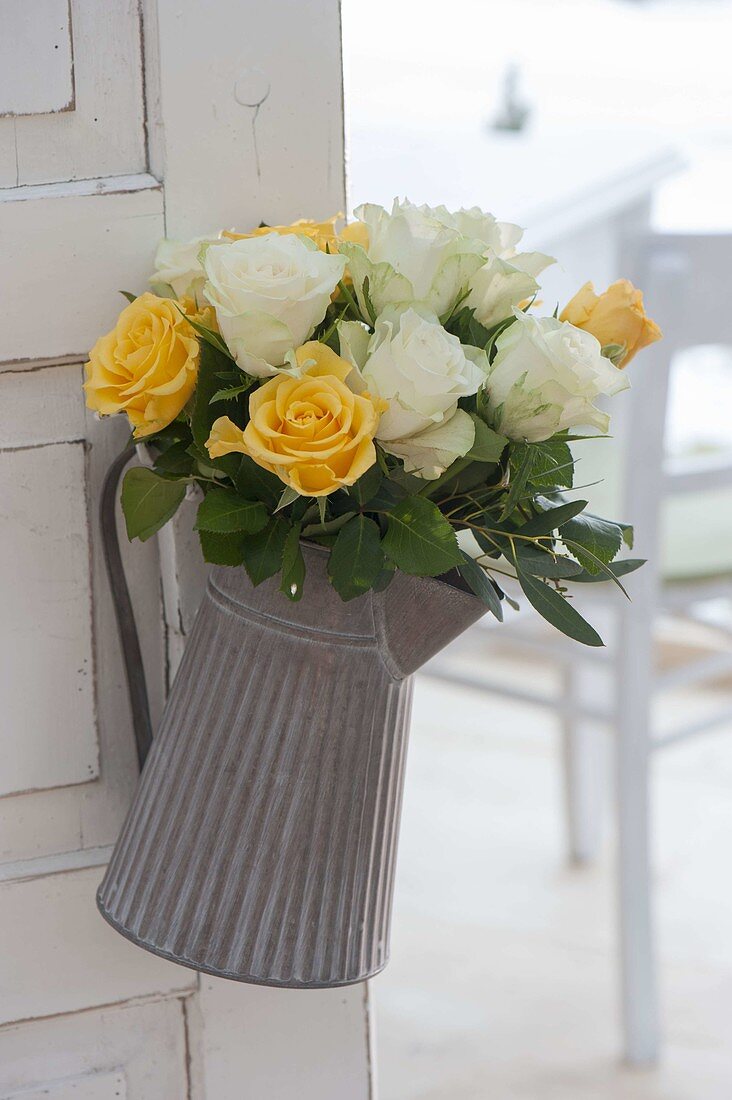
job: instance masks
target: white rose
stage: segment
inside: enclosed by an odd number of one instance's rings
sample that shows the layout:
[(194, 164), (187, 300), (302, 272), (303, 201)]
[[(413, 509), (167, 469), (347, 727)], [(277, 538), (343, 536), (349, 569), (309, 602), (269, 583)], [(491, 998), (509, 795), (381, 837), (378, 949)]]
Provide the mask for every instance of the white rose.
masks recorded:
[(375, 437), (386, 451), (403, 458), (406, 470), (428, 479), (436, 479), (455, 459), (469, 452), (474, 440), (474, 425), (470, 416), (458, 407), (458, 398), (475, 394), (485, 380), (488, 363), (484, 352), (475, 348), (464, 347), (456, 337), (446, 332), (434, 314), (409, 308), (405, 312), (388, 311), (377, 321), (375, 334), (369, 340), (362, 326), (350, 321), (339, 325), (341, 353), (359, 368), (361, 383), (371, 394), (387, 400), (389, 408), (382, 415)]
[(551, 318), (537, 318), (514, 310), (516, 320), (496, 341), (496, 355), (490, 369), (485, 391), (490, 422), (495, 429), (510, 439), (535, 442), (547, 439), (559, 431), (576, 426), (592, 426), (605, 433), (609, 425), (609, 417), (591, 403), (600, 395), (612, 395), (628, 387), (629, 383), (626, 375), (601, 354), (600, 344), (594, 336), (567, 323)]
[(367, 296), (363, 289), (364, 280), (368, 277), (368, 297), (378, 315), (389, 305), (419, 303), (439, 316), (449, 312), (467, 287), (471, 275), (483, 264), (485, 248), (481, 241), (464, 236), (457, 228), (445, 224), (430, 207), (418, 207), (407, 201), (395, 200), (390, 213), (378, 205), (366, 204), (357, 208), (354, 216), (368, 228), (368, 249), (351, 242), (340, 242), (339, 251), (348, 257), (349, 268), (364, 317), (369, 316)]
[(176, 297), (190, 296), (199, 300), (205, 279), (203, 268), (200, 259), (202, 245), (216, 242), (218, 238), (202, 236), (186, 241), (163, 239), (158, 246), (155, 257), (155, 271), (149, 282), (154, 286), (163, 284), (171, 287)]
[(535, 295), (539, 288), (537, 278), (545, 268), (555, 261), (552, 257), (536, 252), (519, 253), (516, 248), (523, 236), (523, 229), (516, 224), (498, 221), (494, 216), (475, 207), (451, 213), (441, 206), (432, 212), (440, 220), (465, 235), (480, 240), (485, 246), (485, 262), (470, 278), (470, 292), (463, 304), (473, 309), (477, 320), (488, 328), (509, 317), (514, 306)]
[(238, 365), (249, 374), (259, 377), (273, 375), (285, 363), (289, 352), (306, 342), (325, 315), (332, 293), (344, 272), (346, 258), (321, 252), (314, 243), (300, 236), (271, 234), (239, 240), (226, 245), (207, 249), (203, 261), (206, 278), (203, 295), (214, 308), (221, 333)]
[(481, 241), (490, 252), (499, 257), (506, 257), (513, 254), (517, 245), (523, 236), (523, 230), (520, 226), (510, 223), (498, 221), (493, 214), (484, 211), (477, 206), (452, 212), (443, 206), (432, 208), (423, 205), (420, 210), (429, 213), (434, 219), (464, 236)]
[(473, 309), (476, 318), (486, 329), (511, 316), (513, 308), (536, 294), (539, 288), (536, 277), (552, 262), (551, 258), (540, 253), (522, 253), (513, 255), (509, 261), (496, 255), (490, 256), (486, 263), (472, 276), (470, 283), (470, 292), (463, 304)]

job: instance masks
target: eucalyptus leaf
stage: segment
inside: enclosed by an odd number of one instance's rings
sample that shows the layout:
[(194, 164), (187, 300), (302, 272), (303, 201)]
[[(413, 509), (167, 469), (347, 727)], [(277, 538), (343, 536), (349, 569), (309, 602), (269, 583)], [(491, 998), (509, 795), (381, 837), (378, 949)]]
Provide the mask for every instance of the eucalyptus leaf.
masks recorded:
[(535, 577), (519, 570), (518, 575), (519, 584), (530, 603), (541, 616), (565, 635), (585, 645), (596, 647), (603, 646), (602, 640), (594, 629), (556, 589)]
[(564, 555), (553, 555), (538, 548), (530, 543), (525, 543), (521, 540), (516, 540), (515, 545), (518, 564), (520, 569), (534, 576), (556, 579), (574, 579), (583, 572), (582, 567), (574, 560)]
[[(641, 567), (646, 563), (646, 559), (624, 559), (622, 560), (613, 562), (607, 565), (606, 569), (616, 578), (632, 573)], [(573, 583), (595, 583), (604, 582), (609, 579), (605, 571), (599, 570), (595, 573), (591, 573), (587, 571), (583, 571), (572, 577)]]
[(458, 568), (460, 574), (470, 587), (474, 594), (480, 598), (498, 620), (503, 622), (503, 611), (500, 599), (493, 583), (485, 571), (469, 554), (461, 550), (463, 561)]
[(521, 535), (540, 536), (549, 536), (558, 528), (572, 519), (587, 507), (588, 502), (584, 500), (577, 500), (549, 508), (519, 527), (518, 531)]

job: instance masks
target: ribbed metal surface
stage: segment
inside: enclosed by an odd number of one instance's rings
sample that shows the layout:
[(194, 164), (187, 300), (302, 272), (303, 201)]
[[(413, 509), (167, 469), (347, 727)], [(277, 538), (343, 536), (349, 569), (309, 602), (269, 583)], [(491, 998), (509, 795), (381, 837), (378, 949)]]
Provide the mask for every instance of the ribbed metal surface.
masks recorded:
[(452, 593), (454, 617), (449, 634), (453, 637), (483, 612), (478, 601), (439, 582), (397, 577), (383, 597), (369, 595), (343, 605), (326, 580), (322, 552), (309, 546), (306, 595), (300, 604), (289, 604), (271, 581), (253, 590), (242, 571), (215, 568), (134, 801), (97, 897), (101, 912), (120, 932), (142, 946), (188, 966), (238, 980), (294, 987), (334, 986), (361, 980), (379, 971), (387, 962), (391, 902), (412, 685), (388, 648), (382, 600), (391, 594), (414, 617), (419, 594), (420, 638), (430, 624), (426, 588), (440, 585), (435, 650), (444, 644), (444, 594)]

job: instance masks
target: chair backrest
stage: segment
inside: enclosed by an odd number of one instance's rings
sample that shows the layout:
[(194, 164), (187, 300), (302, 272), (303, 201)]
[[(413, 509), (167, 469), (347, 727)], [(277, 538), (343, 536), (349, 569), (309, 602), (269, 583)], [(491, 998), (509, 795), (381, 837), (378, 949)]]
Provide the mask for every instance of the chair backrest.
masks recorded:
[(632, 394), (621, 431), (623, 438), (623, 485), (622, 496), (625, 518), (636, 525), (638, 537), (637, 548), (641, 555), (657, 556), (659, 548), (659, 505), (664, 489), (664, 443), (670, 368), (675, 354), (686, 348), (707, 344), (732, 344), (732, 307), (728, 286), (732, 260), (732, 235), (659, 234), (644, 235), (628, 243), (623, 251), (623, 269), (635, 284), (642, 287), (648, 312), (659, 323), (664, 334), (663, 340), (644, 350), (633, 373)]

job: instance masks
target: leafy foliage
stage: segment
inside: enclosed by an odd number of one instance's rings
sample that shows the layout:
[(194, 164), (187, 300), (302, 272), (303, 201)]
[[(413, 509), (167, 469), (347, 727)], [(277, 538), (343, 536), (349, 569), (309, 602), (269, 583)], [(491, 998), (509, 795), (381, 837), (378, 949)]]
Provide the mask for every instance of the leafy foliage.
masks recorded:
[(363, 594), (372, 587), (384, 568), (384, 550), (381, 544), (379, 527), (374, 521), (362, 515), (357, 515), (340, 529), (329, 558), (328, 571), (332, 584), (342, 598), (347, 601)]
[[(354, 484), (316, 498), (303, 497), (246, 454), (231, 453), (212, 460), (206, 448), (215, 419), (227, 415), (242, 429), (248, 423), (250, 391), (260, 382), (239, 370), (219, 333), (188, 317), (199, 338), (200, 355), (196, 389), (178, 418), (146, 441), (153, 455), (153, 469), (138, 466), (127, 472), (122, 489), (122, 504), (129, 538), (149, 539), (171, 518), (193, 485), (201, 498), (195, 522), (206, 562), (245, 569), (254, 586), (276, 575), (283, 597), (299, 601), (307, 584), (303, 542), (311, 541), (321, 546), (332, 587), (345, 602), (387, 588), (399, 571), (422, 577), (439, 577), (473, 593), (497, 619), (503, 620), (505, 606), (517, 606), (509, 593), (513, 584), (543, 618), (569, 637), (589, 646), (602, 645), (600, 637), (571, 602), (570, 585), (608, 581), (622, 587), (620, 578), (643, 565), (640, 559), (617, 560), (624, 543), (632, 549), (632, 529), (588, 512), (586, 499), (572, 499), (575, 471), (572, 443), (580, 437), (564, 432), (542, 442), (512, 441), (495, 431), (486, 387), (458, 403), (474, 422), (473, 447), (430, 482), (404, 470), (403, 463), (376, 442), (376, 461)], [(344, 281), (313, 336), (339, 352), (338, 323), (355, 320), (374, 331), (376, 287), (366, 277), (357, 292)], [(485, 351), (489, 365), (495, 356), (497, 340), (515, 320), (514, 314), (488, 329), (478, 321), (462, 295), (442, 324), (465, 345)], [(460, 532), (473, 535), (475, 557), (458, 538)], [(623, 348), (603, 349), (619, 356)]]
[(175, 513), (185, 495), (186, 488), (185, 483), (170, 480), (159, 475), (147, 467), (132, 467), (125, 475), (122, 488), (121, 501), (129, 540), (137, 538), (144, 542), (157, 532)]
[(434, 503), (423, 497), (413, 496), (399, 503), (389, 515), (386, 533), (382, 545), (387, 555), (398, 568), (418, 576), (436, 576), (462, 564), (462, 558), (453, 528)]
[(215, 488), (207, 493), (198, 510), (196, 526), (198, 530), (221, 534), (240, 532), (254, 533), (266, 526), (268, 519), (267, 510), (260, 501), (247, 501), (234, 492), (223, 488)]

